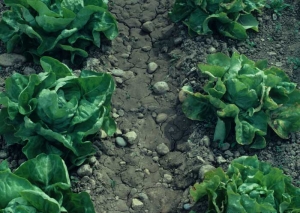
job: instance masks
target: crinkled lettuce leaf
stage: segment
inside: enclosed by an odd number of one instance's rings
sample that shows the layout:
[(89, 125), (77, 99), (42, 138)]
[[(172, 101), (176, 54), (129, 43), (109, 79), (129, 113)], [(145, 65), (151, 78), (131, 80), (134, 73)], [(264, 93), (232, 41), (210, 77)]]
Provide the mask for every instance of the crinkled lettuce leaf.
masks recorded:
[(0, 165), (0, 176), (1, 180), (0, 191), (0, 212), (4, 213), (9, 212), (40, 213), (44, 212), (55, 213), (63, 212), (86, 213), (94, 213), (95, 211), (91, 200), (88, 194), (84, 192), (77, 194), (72, 192), (69, 176), (66, 166), (63, 160), (58, 155), (50, 154), (51, 155), (41, 154), (36, 157), (25, 162), (13, 172), (11, 172), (6, 161), (2, 162)]
[(215, 1), (201, 0), (176, 0), (172, 9), (169, 13), (170, 19), (174, 22), (182, 21), (188, 28), (190, 35), (198, 34), (201, 35), (206, 35), (214, 33), (212, 32), (217, 32), (223, 35), (234, 39), (243, 40), (247, 38), (247, 30), (251, 29), (258, 32), (258, 22), (255, 17), (251, 13), (254, 11), (260, 11), (265, 5), (265, 0), (247, 1), (249, 0), (232, 0), (228, 1), (220, 0)]
[(266, 212), (270, 213), (299, 212), (300, 208), (299, 198), (300, 194), (300, 189), (292, 185), (291, 178), (283, 173), (283, 171), (264, 162), (259, 161), (257, 156), (242, 156), (232, 161), (226, 173), (221, 167), (206, 173), (203, 182), (195, 184), (190, 190), (190, 194), (195, 202), (199, 201), (203, 196), (208, 196), (208, 208), (207, 212), (234, 212), (249, 213)]
[(215, 131), (214, 139), (222, 143), (226, 138), (232, 127), (234, 126), (237, 144), (245, 145), (249, 145), (253, 148), (258, 149), (264, 148), (266, 144), (265, 136), (267, 135), (269, 126), (278, 135), (282, 138), (287, 139), (290, 132), (294, 132), (299, 131), (300, 127), (300, 90), (296, 88), (296, 84), (290, 81), (289, 77), (281, 69), (274, 67), (267, 68), (265, 61), (260, 61), (256, 63), (245, 56), (234, 52), (231, 58), (222, 53), (216, 53), (208, 56), (206, 64), (199, 64), (198, 67), (202, 74), (206, 74), (209, 78), (208, 82), (203, 87), (204, 93), (194, 92), (191, 87), (186, 86), (181, 89), (188, 95), (182, 106), (183, 111), (188, 118), (201, 121), (206, 120), (217, 120)]
[(88, 55), (86, 48), (92, 44), (100, 48), (101, 42), (101, 36), (103, 35), (110, 40), (114, 39), (118, 34), (117, 22), (108, 10), (107, 5), (103, 0), (88, 0), (84, 1), (64, 0), (60, 1), (52, 0), (45, 1), (35, 0), (24, 0), (20, 1), (10, 0), (4, 0), (5, 4), (11, 7), (11, 10), (5, 11), (0, 22), (0, 38), (6, 45), (7, 51), (12, 52), (15, 47), (21, 48), (22, 52), (30, 54), (34, 59), (38, 63), (41, 56), (46, 55), (61, 59), (64, 55), (69, 55), (72, 63), (76, 63), (75, 57), (87, 57)]
[(93, 155), (95, 152), (91, 142), (87, 140), (87, 136), (97, 133), (101, 128), (109, 135), (114, 134), (116, 127), (114, 120), (110, 116), (111, 107), (110, 104), (112, 94), (115, 88), (114, 82), (111, 76), (105, 73), (98, 73), (84, 69), (77, 78), (68, 67), (55, 59), (48, 57), (42, 57), (41, 62), (43, 68), (46, 72), (26, 76), (16, 73), (6, 80), (5, 92), (0, 93), (0, 103), (3, 107), (0, 112), (0, 116), (3, 121), (0, 127), (0, 133), (4, 135), (5, 140), (8, 145), (18, 143), (24, 145), (23, 150), (24, 154), (30, 159), (36, 157), (39, 153), (56, 154), (62, 156), (62, 158), (75, 165), (80, 165), (89, 156)]

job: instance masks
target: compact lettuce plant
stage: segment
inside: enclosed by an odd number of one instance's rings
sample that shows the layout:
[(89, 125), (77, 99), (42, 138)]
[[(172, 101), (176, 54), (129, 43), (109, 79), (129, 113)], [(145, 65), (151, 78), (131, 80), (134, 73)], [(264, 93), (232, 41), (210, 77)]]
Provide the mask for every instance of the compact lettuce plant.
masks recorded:
[(108, 135), (112, 135), (115, 131), (116, 127), (114, 120), (110, 117), (111, 104), (111, 97), (115, 87), (114, 81), (110, 75), (105, 73), (98, 73), (87, 70), (83, 70), (79, 77), (75, 76), (69, 68), (55, 59), (44, 56), (40, 61), (45, 72), (26, 76), (16, 73), (6, 79), (5, 92), (0, 93), (0, 104), (2, 104), (2, 108), (0, 112), (0, 134), (4, 135), (5, 142), (9, 145), (16, 144), (20, 144), (24, 145), (22, 150), (26, 157), (30, 159), (36, 157), (39, 153), (57, 154), (74, 165), (81, 165), (87, 157), (93, 155), (95, 152), (91, 142), (87, 140), (87, 136), (96, 133), (102, 128)]
[(214, 137), (215, 141), (223, 142), (233, 126), (235, 128), (236, 142), (242, 145), (251, 145), (251, 148), (263, 149), (266, 145), (265, 137), (269, 126), (282, 138), (287, 139), (290, 132), (298, 131), (300, 128), (300, 90), (296, 88), (296, 84), (291, 82), (288, 76), (281, 69), (274, 67), (267, 68), (267, 61), (262, 61), (254, 62), (246, 57), (235, 52), (231, 58), (222, 53), (218, 53), (212, 54), (207, 57), (207, 64), (199, 64), (198, 66), (201, 72), (209, 76), (209, 80), (204, 87), (205, 94), (194, 92), (189, 85), (182, 88), (188, 94), (183, 104), (183, 111), (187, 117), (193, 120), (217, 120)]
[(226, 173), (220, 168), (207, 172), (202, 183), (196, 183), (190, 190), (190, 194), (195, 202), (199, 201), (203, 196), (208, 195), (208, 200), (209, 204), (207, 212), (223, 213), (224, 212), (231, 213), (235, 212), (244, 213), (256, 213), (260, 212), (269, 213), (285, 213), (300, 212), (300, 189), (292, 185), (290, 177), (283, 174), (283, 171), (277, 168), (273, 167), (267, 163), (259, 161), (256, 156), (249, 157), (247, 156), (243, 156), (232, 161)]
[(68, 172), (64, 161), (57, 155), (51, 155), (41, 154), (36, 157), (25, 162), (13, 172), (9, 169), (7, 161), (3, 161), (0, 165), (0, 177), (1, 181), (0, 188), (0, 212), (3, 213), (19, 212), (30, 213), (44, 212), (51, 213), (61, 213), (65, 212), (80, 213), (95, 213), (93, 204), (88, 193), (84, 192), (78, 194), (71, 192), (71, 185)]
[(247, 38), (246, 30), (251, 29), (258, 32), (258, 23), (255, 17), (251, 13), (254, 11), (260, 11), (265, 5), (265, 0), (196, 0), (176, 0), (172, 10), (168, 13), (171, 20), (176, 23), (181, 21), (188, 26), (189, 32), (191, 35), (195, 34), (204, 35), (211, 34), (214, 32), (218, 32), (225, 36), (235, 39), (243, 40)]
[(4, 12), (0, 24), (0, 38), (6, 45), (8, 53), (13, 51), (15, 47), (21, 47), (21, 51), (31, 54), (37, 63), (40, 57), (45, 55), (59, 58), (62, 52), (71, 55), (71, 61), (74, 62), (75, 56), (87, 57), (88, 55), (85, 49), (92, 44), (100, 47), (101, 42), (100, 37), (101, 33), (107, 38), (112, 40), (117, 36), (118, 32), (116, 20), (107, 10), (107, 2), (103, 0), (4, 0), (5, 4), (11, 7), (11, 10)]

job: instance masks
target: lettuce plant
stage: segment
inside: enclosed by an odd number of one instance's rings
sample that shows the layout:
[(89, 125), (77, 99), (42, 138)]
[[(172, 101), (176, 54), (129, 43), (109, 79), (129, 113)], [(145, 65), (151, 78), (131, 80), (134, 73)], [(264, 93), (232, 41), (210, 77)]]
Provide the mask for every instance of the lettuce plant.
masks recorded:
[(201, 72), (209, 76), (209, 80), (203, 88), (204, 94), (197, 92), (194, 93), (190, 85), (182, 88), (188, 95), (183, 104), (183, 111), (187, 117), (193, 120), (217, 120), (214, 137), (215, 141), (223, 142), (232, 128), (231, 127), (235, 128), (236, 142), (242, 145), (251, 145), (251, 148), (261, 149), (266, 146), (265, 136), (267, 135), (268, 126), (272, 128), (281, 138), (287, 139), (290, 132), (294, 132), (300, 130), (300, 90), (296, 88), (296, 84), (291, 82), (288, 76), (281, 69), (274, 67), (267, 68), (267, 62), (263, 60), (256, 63), (245, 56), (234, 52), (231, 58), (221, 53), (210, 54), (207, 59), (207, 64), (199, 64), (198, 66)]
[(52, 213), (61, 213), (65, 212), (80, 213), (95, 213), (93, 204), (88, 193), (84, 192), (78, 194), (71, 192), (71, 185), (68, 172), (64, 161), (57, 155), (51, 155), (41, 154), (36, 157), (25, 162), (13, 172), (8, 168), (8, 163), (4, 160), (0, 165), (0, 177), (1, 181), (0, 188), (0, 213), (9, 213), (13, 212), (26, 213), (39, 213), (43, 212)]
[(100, 47), (101, 42), (100, 38), (100, 34), (111, 40), (117, 36), (118, 32), (116, 20), (107, 10), (107, 2), (103, 0), (4, 0), (4, 3), (12, 8), (4, 13), (0, 25), (0, 38), (6, 45), (8, 53), (12, 51), (17, 47), (22, 49), (18, 50), (24, 52), (31, 54), (37, 63), (40, 57), (45, 55), (54, 57), (61, 58), (61, 53), (66, 53), (71, 56), (71, 61), (74, 62), (74, 56), (87, 57), (86, 48), (92, 44)]
[(258, 23), (255, 17), (251, 13), (254, 11), (260, 11), (265, 5), (265, 0), (176, 0), (172, 9), (169, 13), (169, 16), (172, 21), (176, 23), (181, 21), (188, 26), (188, 30), (191, 35), (195, 34), (204, 35), (211, 34), (214, 32), (218, 32), (223, 35), (235, 39), (243, 40), (247, 38), (246, 30), (251, 29), (258, 32)]
[(292, 185), (290, 177), (283, 174), (283, 171), (264, 162), (259, 161), (256, 156), (249, 157), (247, 156), (243, 156), (232, 161), (226, 173), (220, 168), (210, 171), (206, 173), (203, 182), (195, 184), (190, 190), (190, 194), (194, 200), (196, 202), (206, 195), (208, 195), (208, 212), (222, 213), (225, 212), (229, 213), (233, 212), (246, 213), (256, 213), (260, 212), (267, 213), (285, 213), (300, 212), (300, 189)]
[(115, 88), (114, 82), (111, 76), (105, 73), (98, 73), (87, 70), (83, 70), (79, 77), (75, 76), (69, 68), (55, 59), (45, 56), (41, 58), (41, 64), (45, 72), (26, 76), (16, 73), (6, 79), (5, 92), (0, 93), (0, 104), (2, 104), (2, 108), (0, 112), (0, 134), (4, 135), (5, 142), (9, 145), (16, 144), (20, 144), (24, 145), (22, 150), (26, 157), (30, 159), (36, 157), (39, 153), (56, 154), (74, 165), (81, 165), (87, 157), (93, 155), (95, 152), (91, 142), (86, 137), (97, 132), (102, 128), (109, 136), (115, 132), (116, 126), (110, 115), (111, 108), (110, 104), (112, 94)]

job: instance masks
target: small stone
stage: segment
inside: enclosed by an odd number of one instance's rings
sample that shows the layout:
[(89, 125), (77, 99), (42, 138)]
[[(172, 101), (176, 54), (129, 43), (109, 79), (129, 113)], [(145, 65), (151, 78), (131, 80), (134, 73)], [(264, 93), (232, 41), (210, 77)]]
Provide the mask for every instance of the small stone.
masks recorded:
[(124, 116), (125, 113), (123, 109), (122, 109), (118, 110), (119, 117), (120, 116)]
[(115, 118), (121, 117), (116, 113), (112, 113), (112, 117)]
[(86, 61), (86, 69), (93, 69), (93, 67), (99, 66), (100, 62), (100, 60), (96, 58), (88, 58)]
[(218, 164), (221, 164), (227, 162), (226, 159), (225, 160), (222, 156), (218, 156), (217, 158), (216, 156), (216, 160)]
[(122, 135), (122, 131), (118, 128), (117, 127), (115, 134), (116, 135)]
[(171, 183), (173, 179), (171, 175), (168, 174), (164, 174), (163, 181), (165, 183)]
[(142, 49), (145, 53), (146, 52), (150, 51), (152, 47), (150, 46), (146, 46), (142, 47)]
[(230, 157), (232, 157), (234, 154), (229, 150), (227, 150), (223, 153), (226, 155)]
[(159, 113), (156, 117), (156, 123), (159, 123), (157, 124), (165, 122), (167, 120), (168, 116), (166, 113)]
[(275, 66), (280, 67), (284, 64), (281, 62), (275, 62)]
[(223, 150), (224, 151), (229, 149), (230, 148), (230, 144), (228, 143), (224, 143), (222, 144), (221, 145), (221, 150)]
[(179, 100), (182, 104), (183, 103), (187, 96), (186, 92), (185, 92), (182, 90), (181, 89), (178, 95)]
[(211, 171), (215, 169), (217, 169), (213, 166), (208, 164), (207, 165), (203, 165), (199, 170), (199, 174), (198, 174), (200, 179), (203, 180), (204, 178), (205, 173), (209, 171)]
[(149, 199), (147, 195), (144, 193), (139, 193), (138, 196), (140, 199), (144, 201)]
[(208, 53), (215, 53), (217, 51), (216, 48), (211, 46), (210, 48), (209, 46)]
[(207, 147), (211, 146), (210, 145), (210, 140), (208, 136), (204, 136), (202, 139), (203, 144)]
[(113, 69), (111, 72), (113, 76), (119, 77), (123, 77), (125, 73), (123, 70), (119, 69)]
[(156, 82), (153, 86), (153, 91), (157, 94), (165, 94), (168, 90), (169, 92), (169, 87), (167, 83), (163, 81), (159, 81), (161, 82)]
[(126, 162), (124, 161), (120, 161), (119, 164), (122, 165), (126, 165)]
[(123, 79), (119, 77), (115, 77), (115, 79), (116, 83), (121, 84), (123, 83)]
[(125, 58), (129, 58), (130, 54), (126, 53), (124, 53), (120, 55), (122, 56), (120, 57)]
[(149, 74), (151, 74), (155, 72), (157, 70), (158, 66), (155, 62), (150, 62), (148, 65), (148, 69), (147, 70)]
[(159, 158), (158, 156), (155, 156), (152, 158), (154, 162), (158, 162)]
[(159, 144), (156, 148), (157, 153), (160, 155), (164, 155), (170, 152), (170, 151), (168, 147), (168, 145), (167, 147), (164, 143), (160, 143), (162, 144)]
[(96, 163), (97, 161), (96, 157), (95, 156), (91, 156), (88, 161), (90, 165), (91, 164), (92, 165)]
[(137, 136), (136, 132), (132, 131), (128, 132), (124, 135), (124, 137), (127, 141), (129, 144), (134, 144), (132, 143), (136, 140)]
[(104, 139), (107, 138), (107, 133), (103, 130), (101, 128), (100, 133), (100, 139)]
[(25, 67), (23, 71), (24, 75), (26, 75), (35, 74), (36, 72), (33, 68), (27, 67)]
[(14, 66), (16, 64), (20, 63), (24, 63), (26, 60), (26, 58), (22, 55), (17, 54), (13, 53), (4, 53), (0, 55), (0, 65), (5, 67)]
[(190, 210), (192, 206), (191, 204), (187, 203), (183, 205), (183, 209), (186, 210)]
[(127, 145), (126, 141), (121, 137), (116, 137), (116, 142), (119, 146), (124, 147)]
[(274, 12), (272, 15), (272, 18), (275, 22), (277, 20), (277, 16)]
[(274, 56), (278, 54), (277, 53), (273, 51), (271, 51), (269, 52), (266, 53), (270, 56)]
[(89, 164), (85, 164), (80, 167), (79, 168), (77, 171), (78, 176), (82, 177), (84, 176), (88, 176), (92, 175), (93, 170), (92, 169)]
[(133, 210), (141, 210), (141, 209), (143, 206), (144, 205), (139, 199), (133, 198), (132, 201), (132, 205), (131, 206)]
[(148, 21), (144, 23), (141, 28), (142, 28), (142, 30), (148, 33), (149, 33), (153, 32), (155, 27), (153, 23), (154, 22)]
[(182, 37), (178, 37), (174, 39), (174, 45), (179, 45), (183, 42), (183, 38)]
[(150, 173), (149, 169), (145, 169), (144, 172), (145, 174), (150, 175)]
[(8, 153), (6, 151), (2, 150), (0, 152), (0, 159), (6, 159), (8, 157)]

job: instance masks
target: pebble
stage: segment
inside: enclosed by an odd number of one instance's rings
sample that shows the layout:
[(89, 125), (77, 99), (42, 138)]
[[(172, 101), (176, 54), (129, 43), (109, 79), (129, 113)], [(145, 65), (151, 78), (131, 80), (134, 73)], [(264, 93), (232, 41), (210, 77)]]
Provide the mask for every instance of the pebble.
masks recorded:
[(33, 68), (27, 67), (25, 67), (23, 71), (24, 74), (26, 75), (35, 74), (36, 72)]
[(232, 157), (234, 154), (229, 150), (227, 150), (223, 153), (226, 155), (230, 157)]
[(116, 142), (119, 146), (124, 147), (127, 145), (126, 141), (121, 137), (116, 137)]
[(158, 156), (155, 156), (152, 158), (154, 162), (158, 162), (159, 158)]
[(165, 94), (168, 90), (169, 92), (169, 87), (167, 83), (163, 81), (159, 81), (161, 82), (156, 82), (153, 86), (153, 91), (157, 94)]
[(141, 29), (146, 32), (149, 33), (153, 32), (155, 27), (152, 21), (148, 21), (146, 22), (142, 25)]
[(100, 139), (104, 139), (107, 138), (107, 133), (103, 130), (101, 128), (100, 133)]
[(156, 147), (157, 154), (158, 153), (160, 155), (164, 155), (170, 152), (169, 148), (168, 147), (168, 146), (163, 143), (162, 143), (160, 144)]
[(136, 132), (132, 131), (128, 132), (124, 135), (124, 137), (127, 141), (130, 145), (131, 144), (136, 140), (137, 136)]
[(132, 201), (132, 205), (131, 206), (133, 210), (140, 210), (143, 206), (144, 205), (139, 199), (135, 198), (133, 198)]
[(216, 48), (211, 46), (210, 48), (209, 46), (208, 53), (215, 53), (217, 51)]
[(125, 73), (123, 70), (119, 69), (115, 69), (111, 70), (112, 75), (118, 77), (123, 77)]
[(91, 156), (88, 161), (90, 165), (91, 164), (92, 165), (96, 163), (97, 161), (96, 157), (95, 156)]
[(140, 199), (144, 201), (149, 199), (147, 195), (144, 193), (139, 193), (138, 196)]
[(229, 149), (230, 148), (230, 144), (228, 143), (222, 143), (221, 146), (221, 150), (223, 150), (224, 151)]
[(151, 46), (145, 46), (141, 48), (143, 49), (142, 50), (146, 52), (150, 51), (152, 48)]
[(82, 177), (84, 176), (88, 176), (92, 175), (93, 170), (92, 169), (89, 164), (85, 164), (80, 167), (79, 168), (77, 171), (78, 176)]
[(182, 91), (184, 90), (179, 90), (181, 91), (178, 93), (178, 98), (181, 103), (183, 103), (187, 96), (186, 92)]
[(156, 117), (156, 123), (159, 123), (157, 124), (165, 122), (167, 120), (168, 116), (166, 113), (159, 113)]
[(227, 162), (226, 159), (225, 160), (222, 156), (218, 156), (217, 158), (216, 156), (216, 160), (218, 164), (221, 164)]
[(148, 65), (148, 66), (147, 70), (149, 74), (151, 74), (155, 72), (157, 70), (158, 66), (155, 62), (150, 62)]
[(26, 60), (26, 58), (22, 55), (17, 54), (13, 53), (4, 53), (0, 55), (0, 65), (6, 67), (12, 66), (18, 63), (24, 63)]
[(183, 205), (183, 209), (186, 210), (190, 210), (192, 206), (191, 204), (187, 203)]
[(174, 45), (179, 45), (183, 42), (183, 38), (182, 37), (178, 37), (174, 39)]
[(217, 169), (213, 166), (208, 164), (207, 165), (203, 165), (199, 170), (199, 174), (198, 175), (201, 180), (205, 179), (204, 178), (205, 173), (209, 171), (211, 171), (215, 169)]
[(0, 152), (0, 159), (6, 159), (8, 157), (8, 153), (6, 151), (2, 150)]
[(205, 136), (201, 139), (203, 143), (206, 147), (208, 147), (210, 146), (210, 140), (208, 136)]
[(171, 183), (173, 179), (171, 175), (169, 174), (164, 174), (163, 181), (165, 183)]

